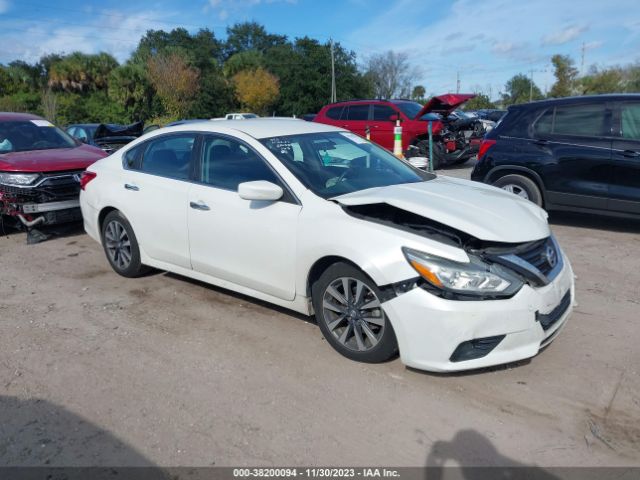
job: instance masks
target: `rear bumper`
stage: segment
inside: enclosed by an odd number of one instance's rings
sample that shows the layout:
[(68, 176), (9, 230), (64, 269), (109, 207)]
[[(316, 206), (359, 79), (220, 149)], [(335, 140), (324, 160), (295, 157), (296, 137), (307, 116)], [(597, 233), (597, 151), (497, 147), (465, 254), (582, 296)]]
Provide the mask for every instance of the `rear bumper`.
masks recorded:
[[(465, 301), (446, 300), (433, 295), (420, 288), (416, 288), (383, 304), (384, 309), (392, 324), (398, 341), (401, 359), (408, 367), (441, 372), (474, 369), (512, 362), (532, 357), (557, 336), (571, 314), (574, 301), (574, 277), (568, 259), (564, 257), (565, 266), (552, 283), (541, 288), (533, 288), (526, 285), (513, 297), (505, 300)], [(464, 354), (460, 359), (459, 351), (475, 341), (481, 350), (488, 344), (493, 348), (479, 357), (465, 360)], [(567, 294), (569, 299), (567, 305), (561, 305)]]

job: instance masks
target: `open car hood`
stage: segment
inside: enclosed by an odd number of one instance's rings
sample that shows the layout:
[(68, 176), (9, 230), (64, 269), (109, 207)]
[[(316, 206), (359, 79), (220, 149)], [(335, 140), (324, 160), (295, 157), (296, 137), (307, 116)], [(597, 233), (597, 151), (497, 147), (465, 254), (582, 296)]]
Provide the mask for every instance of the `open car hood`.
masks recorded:
[(376, 204), (387, 204), (413, 213), (459, 230), (481, 240), (508, 243), (520, 243), (542, 239), (550, 235), (546, 212), (531, 202), (498, 188), (475, 182), (449, 177), (440, 176), (430, 181), (373, 188), (339, 196), (331, 199), (345, 206)]
[(121, 137), (132, 137), (137, 138), (143, 134), (144, 122), (137, 122), (129, 125), (123, 125), (101, 124), (97, 127), (94, 136), (94, 140), (98, 140), (106, 138)]
[(476, 97), (476, 94), (453, 94), (449, 93), (431, 98), (414, 118), (417, 119), (428, 113), (448, 114), (470, 99)]

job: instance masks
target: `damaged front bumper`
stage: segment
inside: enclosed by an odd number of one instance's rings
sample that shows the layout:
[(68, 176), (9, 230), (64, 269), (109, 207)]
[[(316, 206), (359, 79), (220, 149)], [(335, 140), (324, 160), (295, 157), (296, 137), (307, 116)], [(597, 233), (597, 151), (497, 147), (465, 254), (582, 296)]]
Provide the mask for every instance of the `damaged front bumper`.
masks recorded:
[(81, 214), (79, 206), (79, 193), (80, 189), (79, 182), (81, 172), (73, 172), (44, 174), (32, 185), (24, 186), (0, 184), (0, 215), (11, 217), (17, 220), (18, 224), (28, 229), (37, 226), (67, 223), (81, 220)]

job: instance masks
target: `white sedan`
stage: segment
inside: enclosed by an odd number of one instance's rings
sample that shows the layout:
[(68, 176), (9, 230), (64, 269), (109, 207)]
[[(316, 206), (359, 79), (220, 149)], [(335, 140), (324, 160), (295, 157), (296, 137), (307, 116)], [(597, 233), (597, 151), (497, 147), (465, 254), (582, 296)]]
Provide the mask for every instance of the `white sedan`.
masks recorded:
[(558, 334), (571, 312), (574, 296), (574, 278), (569, 262), (550, 231), (545, 212), (532, 203), (492, 186), (422, 172), (355, 134), (331, 126), (292, 119), (253, 119), (238, 121), (192, 123), (155, 130), (88, 168), (81, 181), (81, 205), (86, 232), (102, 245), (113, 270), (126, 277), (138, 277), (151, 267), (190, 277), (314, 316), (327, 341), (345, 357), (366, 362), (384, 362), (398, 354), (407, 366), (434, 371), (462, 370), (510, 362), (534, 356)]

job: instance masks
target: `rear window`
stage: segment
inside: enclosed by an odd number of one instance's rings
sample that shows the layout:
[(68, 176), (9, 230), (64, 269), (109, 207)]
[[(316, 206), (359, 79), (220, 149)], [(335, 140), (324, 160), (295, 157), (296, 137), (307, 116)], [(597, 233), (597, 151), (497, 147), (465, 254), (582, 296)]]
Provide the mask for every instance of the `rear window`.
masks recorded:
[(369, 105), (350, 105), (348, 107), (347, 120), (355, 120), (364, 121), (368, 120), (369, 109)]

